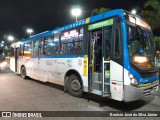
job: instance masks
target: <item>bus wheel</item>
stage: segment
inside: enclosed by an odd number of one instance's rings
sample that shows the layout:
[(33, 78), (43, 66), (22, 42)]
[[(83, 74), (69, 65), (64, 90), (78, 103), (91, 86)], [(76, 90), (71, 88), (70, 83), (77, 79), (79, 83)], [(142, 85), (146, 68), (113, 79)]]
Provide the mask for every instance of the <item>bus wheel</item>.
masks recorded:
[(78, 97), (82, 97), (82, 84), (79, 77), (75, 76), (76, 75), (72, 75), (69, 77), (68, 84), (68, 93), (73, 96)]
[(24, 66), (22, 66), (21, 69), (21, 76), (24, 80), (25, 79), (27, 78), (26, 74), (26, 70)]

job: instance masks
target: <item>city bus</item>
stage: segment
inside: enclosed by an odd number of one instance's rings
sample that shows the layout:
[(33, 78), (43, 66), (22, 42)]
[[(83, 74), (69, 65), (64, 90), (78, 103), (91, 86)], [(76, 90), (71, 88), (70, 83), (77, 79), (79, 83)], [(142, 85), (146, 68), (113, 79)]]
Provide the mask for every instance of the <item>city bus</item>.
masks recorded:
[(158, 73), (155, 64), (155, 44), (151, 28), (144, 19), (121, 9), (117, 9), (109, 11), (66, 25), (62, 27), (41, 33), (22, 40), (16, 43), (12, 44), (12, 53), (10, 59), (10, 67), (13, 72), (19, 73), (24, 80), (27, 76), (28, 77), (45, 82), (49, 82), (64, 86), (64, 91), (68, 92), (71, 96), (82, 97), (84, 92), (86, 92), (94, 94), (119, 101), (123, 101), (128, 102), (138, 100), (148, 96), (153, 95), (158, 91), (159, 84)]

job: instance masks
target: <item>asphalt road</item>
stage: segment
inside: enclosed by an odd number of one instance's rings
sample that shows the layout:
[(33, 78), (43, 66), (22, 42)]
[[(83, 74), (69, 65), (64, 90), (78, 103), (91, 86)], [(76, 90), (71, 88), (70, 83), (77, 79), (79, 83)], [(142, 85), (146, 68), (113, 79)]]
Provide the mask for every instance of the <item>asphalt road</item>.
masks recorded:
[[(121, 111), (125, 112), (138, 111), (160, 111), (160, 89), (158, 92), (155, 96), (151, 96), (141, 100), (129, 103), (120, 102), (109, 99), (102, 98), (98, 96), (91, 94), (85, 93), (84, 97), (82, 98), (77, 98), (69, 95), (63, 91), (63, 87), (53, 84), (40, 82), (32, 79), (28, 79), (24, 80), (18, 75), (12, 72), (8, 69), (7, 69), (3, 71), (0, 71), (0, 111)], [(68, 119), (93, 119), (91, 120), (98, 119), (105, 119), (107, 118), (101, 117), (102, 118), (96, 117), (69, 117)], [(107, 119), (111, 119), (118, 120), (122, 118), (120, 117), (108, 117)], [(130, 118), (132, 117), (126, 118), (126, 117), (123, 119), (135, 119), (135, 118)], [(137, 119), (147, 119), (145, 118), (140, 117), (142, 118), (136, 118)], [(38, 120), (41, 119), (43, 120), (45, 118), (37, 118)], [(66, 119), (68, 117), (64, 117), (60, 119)], [(16, 119), (23, 119), (21, 118), (13, 118)], [(153, 119), (159, 119), (155, 117), (154, 117)], [(59, 117), (55, 119), (59, 119), (61, 118)], [(54, 119), (52, 118), (46, 118), (49, 119)], [(1, 117), (0, 120), (2, 119)], [(23, 118), (26, 119), (28, 118)]]

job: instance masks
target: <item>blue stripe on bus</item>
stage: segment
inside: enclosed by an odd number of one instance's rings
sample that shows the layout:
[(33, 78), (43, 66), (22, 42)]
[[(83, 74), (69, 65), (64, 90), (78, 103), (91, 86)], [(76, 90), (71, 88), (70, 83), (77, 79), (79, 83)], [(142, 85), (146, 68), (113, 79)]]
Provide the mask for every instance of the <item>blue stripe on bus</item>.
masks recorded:
[(143, 78), (143, 81), (142, 80), (140, 84), (143, 84), (147, 82), (142, 82), (144, 81), (148, 81), (148, 83), (153, 82), (156, 80), (158, 80), (158, 76), (153, 76), (155, 77), (147, 78)]
[(95, 16), (90, 17), (90, 22), (89, 23), (95, 22), (99, 20), (100, 20), (111, 17), (118, 15), (118, 16), (123, 17), (123, 10), (121, 9), (117, 9), (115, 10), (110, 11), (100, 14), (99, 14)]
[(59, 56), (33, 56), (30, 58), (76, 58), (80, 57), (83, 58), (85, 56), (83, 55), (63, 55)]
[(126, 29), (127, 31), (125, 21), (123, 21), (122, 24), (123, 37), (124, 43), (124, 68), (129, 71), (129, 72), (135, 76), (138, 81), (138, 83), (140, 83), (140, 79), (142, 78), (140, 74), (135, 70), (131, 67), (129, 60), (130, 57), (128, 51), (127, 37), (127, 33)]

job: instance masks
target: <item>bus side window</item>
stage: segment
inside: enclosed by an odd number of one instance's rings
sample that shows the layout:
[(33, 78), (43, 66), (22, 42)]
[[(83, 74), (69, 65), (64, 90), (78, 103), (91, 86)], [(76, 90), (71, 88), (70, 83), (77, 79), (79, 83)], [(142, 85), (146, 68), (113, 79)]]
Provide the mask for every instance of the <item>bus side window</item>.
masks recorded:
[(83, 34), (83, 28), (81, 28), (77, 30), (78, 32), (77, 31), (78, 35), (74, 37), (73, 48), (73, 53), (81, 53), (83, 48), (82, 48)]
[(34, 41), (33, 48), (33, 54), (34, 56), (38, 56), (39, 52), (39, 40), (35, 40), (37, 41)]
[(19, 56), (23, 56), (23, 44), (21, 44), (19, 50)]
[(64, 32), (63, 34), (62, 32), (61, 39), (61, 53), (64, 54), (71, 54), (76, 53), (74, 54), (82, 52), (82, 48), (83, 32), (83, 28), (79, 28), (81, 29), (76, 29)]
[(45, 38), (44, 43), (44, 54), (49, 55), (53, 55), (58, 53), (59, 47), (59, 40), (57, 36), (55, 35), (56, 36), (52, 36)]
[(44, 52), (44, 39), (42, 37), (40, 40), (40, 55), (46, 54)]
[(55, 34), (54, 37), (54, 54), (59, 54), (60, 49), (59, 38), (59, 34)]
[(23, 50), (24, 56), (30, 56), (31, 55), (32, 43), (33, 42), (27, 42), (29, 43), (25, 43), (24, 46), (24, 52)]

